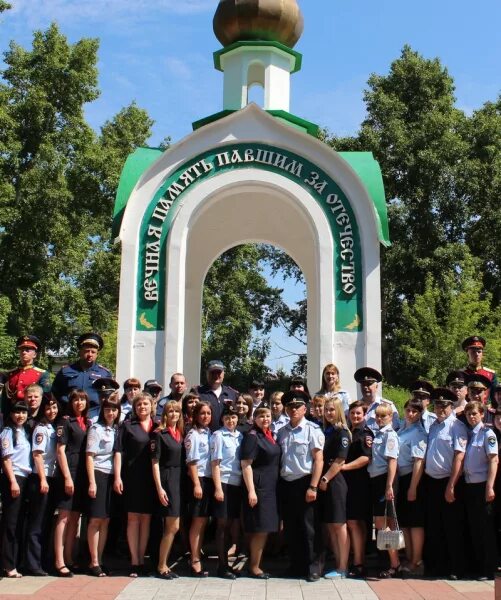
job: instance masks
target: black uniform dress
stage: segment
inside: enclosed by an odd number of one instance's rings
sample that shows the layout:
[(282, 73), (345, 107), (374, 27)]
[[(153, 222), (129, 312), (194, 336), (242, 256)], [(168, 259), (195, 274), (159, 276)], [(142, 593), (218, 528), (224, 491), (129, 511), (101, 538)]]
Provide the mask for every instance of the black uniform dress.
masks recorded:
[(279, 524), (277, 490), (280, 467), (281, 448), (279, 444), (274, 443), (267, 439), (263, 432), (257, 429), (253, 429), (245, 434), (240, 449), (241, 460), (252, 460), (253, 481), (258, 501), (255, 507), (250, 507), (245, 494), (243, 504), (243, 518), (245, 533), (278, 532)]
[(152, 514), (155, 503), (155, 489), (152, 472), (150, 443), (152, 434), (144, 430), (140, 422), (134, 417), (124, 421), (120, 427), (115, 444), (115, 452), (122, 453), (122, 474), (124, 501), (125, 512), (145, 514)]
[(87, 431), (91, 424), (90, 420), (84, 419), (84, 430), (80, 425), (76, 417), (70, 417), (62, 420), (56, 428), (57, 443), (65, 446), (65, 452), (69, 469), (74, 485), (74, 493), (70, 496), (65, 493), (65, 482), (59, 463), (56, 474), (57, 496), (57, 509), (77, 512), (85, 512), (88, 502), (88, 479), (86, 467), (86, 445)]
[[(343, 476), (347, 485), (347, 497), (346, 501), (347, 513), (347, 520), (355, 520), (366, 521), (371, 518), (371, 506), (370, 479), (366, 466), (358, 469), (343, 471)], [(345, 464), (350, 463), (362, 456), (366, 456), (370, 459), (372, 455), (372, 442), (374, 435), (372, 431), (367, 427), (363, 425), (352, 430), (352, 440), (349, 446)]]
[(161, 484), (167, 495), (169, 503), (165, 506), (158, 502), (160, 505), (157, 512), (163, 517), (179, 517), (181, 513), (181, 486), (182, 466), (185, 460), (184, 447), (182, 439), (178, 442), (166, 428), (164, 430), (155, 432), (151, 441), (151, 457), (157, 459), (159, 463), (159, 467)]
[[(319, 501), (321, 509), (321, 519), (323, 523), (346, 523), (346, 503), (348, 487), (341, 471), (333, 479), (328, 482), (326, 492), (320, 491), (319, 496)], [(347, 459), (351, 438), (348, 430), (344, 428), (332, 426), (328, 426), (325, 430), (324, 463), (322, 475), (326, 473), (336, 459)]]

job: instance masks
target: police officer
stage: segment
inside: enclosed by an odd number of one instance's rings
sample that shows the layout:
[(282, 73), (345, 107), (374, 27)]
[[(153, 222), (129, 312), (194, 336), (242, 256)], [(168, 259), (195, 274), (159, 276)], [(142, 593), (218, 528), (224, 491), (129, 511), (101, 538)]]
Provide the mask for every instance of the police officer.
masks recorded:
[(396, 432), (400, 426), (400, 421), (398, 411), (393, 402), (385, 399), (378, 395), (378, 385), (382, 380), (382, 375), (375, 369), (368, 367), (364, 367), (357, 370), (354, 375), (354, 379), (360, 384), (362, 395), (362, 399), (367, 406), (366, 419), (366, 424), (372, 431), (376, 432), (379, 428), (376, 422), (375, 415), (376, 408), (381, 404), (388, 404), (392, 409), (392, 426)]
[(63, 366), (57, 374), (52, 386), (52, 392), (61, 404), (64, 412), (67, 408), (68, 400), (68, 395), (72, 389), (80, 389), (86, 392), (90, 401), (90, 408), (99, 407), (99, 396), (97, 390), (93, 387), (93, 383), (98, 379), (103, 378), (111, 378), (112, 374), (110, 370), (96, 362), (99, 351), (103, 348), (103, 340), (101, 336), (96, 333), (84, 333), (78, 338), (77, 343), (79, 350), (79, 360), (73, 364)]
[(100, 412), (101, 406), (104, 400), (109, 398), (114, 392), (119, 389), (120, 385), (118, 382), (111, 377), (104, 377), (94, 381), (92, 384), (92, 388), (96, 390), (99, 400), (99, 404), (92, 406), (89, 410), (87, 416), (93, 423), (97, 423)]
[(438, 387), (433, 390), (431, 397), (438, 418), (430, 427), (425, 465), (426, 514), (425, 533), (425, 564), (428, 574), (434, 576), (447, 575), (452, 579), (458, 579), (465, 574), (465, 518), (463, 492), (460, 476), (465, 454), (468, 436), (467, 428), (453, 413), (453, 405), (457, 397), (450, 389)]
[[(485, 405), (488, 401), (489, 395), (489, 390), (493, 382), (480, 373), (474, 373), (472, 374), (466, 374), (467, 392), (467, 401), (478, 401)], [(490, 406), (486, 406), (483, 416), (483, 420), (486, 425), (492, 427), (494, 422), (495, 409)]]
[(466, 406), (464, 411), (469, 424), (472, 429), (466, 451), (464, 464), (466, 511), (469, 531), (473, 546), (473, 554), (477, 568), (477, 578), (481, 580), (492, 579), (495, 571), (497, 554), (494, 530), (493, 507), (493, 501), (495, 497), (494, 487), (498, 465), (498, 446), (495, 433), (483, 423), (484, 407), (480, 401), (470, 401)]
[(429, 382), (425, 380), (418, 380), (413, 383), (410, 390), (412, 395), (412, 398), (421, 402), (423, 407), (421, 418), (422, 425), (427, 433), (430, 426), (436, 419), (436, 415), (432, 412), (428, 411), (428, 407), (430, 403), (430, 395), (434, 386)]
[(50, 379), (49, 372), (40, 368), (35, 366), (34, 362), (41, 348), (41, 342), (35, 335), (26, 335), (18, 338), (16, 344), (19, 355), (19, 366), (5, 374), (5, 380), (4, 395), (2, 407), (4, 414), (8, 414), (10, 405), (19, 400), (23, 401), (25, 388), (32, 384), (37, 384), (41, 386), (44, 392), (50, 391)]
[(323, 467), (323, 449), (325, 440), (323, 432), (319, 426), (306, 419), (306, 407), (309, 397), (304, 391), (288, 391), (282, 398), (290, 422), (280, 429), (277, 435), (277, 441), (282, 450), (279, 488), (284, 526), (284, 531), (288, 546), (290, 565), (290, 575), (295, 576), (306, 576), (308, 581), (319, 581), (321, 569), (317, 556), (319, 548), (315, 538), (316, 504), (318, 487)]
[(238, 392), (231, 387), (223, 385), (225, 370), (224, 364), (219, 360), (212, 360), (208, 363), (206, 372), (207, 380), (207, 384), (203, 386), (198, 386), (197, 391), (200, 397), (200, 401), (206, 401), (211, 405), (212, 413), (212, 419), (210, 425), (211, 432), (219, 428), (223, 408), (225, 404), (231, 404), (238, 397)]
[[(468, 359), (468, 365), (464, 370), (467, 375), (478, 374), (482, 375), (488, 378), (491, 383), (491, 393), (490, 400), (493, 401), (493, 391), (492, 391), (497, 383), (497, 377), (495, 371), (482, 365), (484, 349), (486, 345), (486, 340), (482, 337), (474, 335), (467, 338), (462, 342), (462, 348), (466, 351)], [(484, 403), (486, 403), (488, 394), (484, 394)]]
[(467, 377), (464, 371), (460, 370), (454, 370), (449, 372), (446, 378), (446, 386), (457, 396), (453, 406), (453, 411), (458, 419), (459, 419), (466, 425), (468, 424), (463, 413), (467, 400), (467, 391), (466, 379)]
[(276, 435), (280, 429), (288, 423), (289, 419), (285, 413), (285, 409), (282, 402), (283, 392), (277, 391), (271, 394), (269, 401), (272, 419), (270, 425), (270, 429), (272, 433)]

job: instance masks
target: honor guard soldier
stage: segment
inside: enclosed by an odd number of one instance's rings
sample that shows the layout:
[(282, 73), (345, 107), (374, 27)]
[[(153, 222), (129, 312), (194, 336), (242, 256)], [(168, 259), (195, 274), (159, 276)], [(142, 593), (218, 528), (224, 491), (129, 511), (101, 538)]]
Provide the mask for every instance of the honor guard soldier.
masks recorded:
[(232, 404), (238, 395), (238, 392), (231, 387), (223, 385), (225, 370), (224, 364), (219, 360), (212, 360), (208, 363), (206, 372), (207, 380), (207, 384), (203, 386), (199, 386), (196, 390), (200, 397), (200, 401), (206, 401), (211, 405), (212, 415), (212, 419), (210, 425), (210, 430), (215, 432), (220, 426), (220, 420), (225, 404)]
[(97, 422), (103, 400), (109, 398), (115, 391), (119, 389), (120, 385), (117, 381), (110, 377), (104, 377), (94, 381), (92, 386), (97, 392), (99, 399), (99, 404), (91, 407), (87, 415), (93, 424)]
[(318, 581), (321, 574), (321, 566), (318, 559), (319, 554), (315, 534), (316, 508), (317, 493), (323, 467), (323, 451), (325, 440), (324, 434), (319, 426), (306, 419), (308, 395), (301, 391), (288, 391), (282, 398), (287, 414), (290, 419), (289, 423), (280, 429), (277, 435), (277, 442), (282, 449), (280, 475), (279, 493), (282, 503), (282, 513), (284, 524), (284, 532), (288, 547), (290, 563), (290, 575), (295, 576), (306, 576), (308, 581)]
[(386, 404), (390, 406), (392, 410), (392, 428), (396, 431), (400, 428), (400, 421), (398, 411), (393, 402), (385, 399), (378, 395), (378, 385), (382, 380), (382, 375), (375, 369), (368, 367), (364, 367), (357, 370), (354, 375), (354, 379), (360, 384), (362, 395), (362, 400), (367, 407), (367, 411), (365, 417), (367, 426), (375, 433), (379, 428), (376, 422), (375, 415), (376, 408), (382, 404)]
[[(488, 378), (491, 383), (491, 388), (490, 400), (493, 401), (493, 391), (494, 387), (497, 383), (497, 377), (495, 371), (482, 365), (484, 349), (486, 345), (486, 341), (483, 337), (477, 336), (471, 336), (462, 341), (462, 348), (467, 352), (468, 360), (468, 364), (464, 371), (467, 375), (478, 374), (482, 375)], [(486, 392), (484, 399), (484, 404), (486, 403), (488, 396)]]
[(436, 419), (436, 414), (427, 410), (430, 403), (430, 395), (434, 388), (433, 384), (425, 380), (417, 380), (411, 387), (411, 393), (413, 399), (421, 401), (423, 407), (423, 411), (421, 417), (421, 422), (427, 434), (431, 425)]
[(455, 415), (452, 408), (457, 396), (449, 389), (438, 387), (434, 389), (430, 396), (438, 419), (430, 426), (425, 464), (425, 564), (427, 573), (431, 576), (447, 576), (455, 580), (465, 575), (465, 515), (463, 485), (460, 479), (468, 438), (467, 428)]
[(64, 413), (66, 411), (68, 400), (68, 394), (73, 389), (79, 389), (86, 392), (90, 401), (90, 410), (99, 406), (99, 396), (97, 390), (93, 387), (93, 383), (97, 380), (103, 378), (112, 378), (112, 372), (96, 362), (99, 351), (103, 348), (103, 340), (101, 336), (95, 333), (85, 333), (78, 338), (77, 343), (79, 350), (79, 360), (72, 364), (63, 366), (57, 374), (52, 386), (52, 392), (61, 404)]
[(3, 410), (4, 414), (8, 414), (10, 406), (18, 401), (23, 401), (26, 387), (32, 384), (37, 384), (41, 386), (44, 392), (50, 391), (51, 386), (49, 372), (40, 368), (35, 366), (34, 362), (41, 348), (41, 342), (35, 335), (26, 335), (18, 338), (16, 344), (19, 355), (19, 366), (5, 374), (5, 380)]

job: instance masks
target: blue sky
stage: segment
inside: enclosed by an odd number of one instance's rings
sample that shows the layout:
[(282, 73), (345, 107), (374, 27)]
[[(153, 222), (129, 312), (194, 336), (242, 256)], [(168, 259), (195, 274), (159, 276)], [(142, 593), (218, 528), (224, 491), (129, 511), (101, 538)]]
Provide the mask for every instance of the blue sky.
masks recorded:
[[(335, 134), (350, 134), (356, 132), (364, 116), (363, 91), (370, 73), (385, 74), (405, 43), (429, 58), (439, 57), (455, 80), (457, 106), (469, 113), (488, 100), (494, 100), (500, 92), (501, 56), (501, 2), (497, 0), (480, 0), (474, 3), (463, 0), (379, 0), (299, 0), (305, 19), (305, 31), (296, 49), (304, 55), (303, 69), (293, 77), (291, 112), (324, 126)], [(0, 49), (6, 49), (10, 38), (25, 46), (30, 46), (33, 29), (45, 29), (54, 19), (72, 42), (84, 37), (100, 37), (99, 62), (101, 97), (86, 109), (88, 120), (96, 129), (134, 99), (155, 119), (154, 134), (150, 142), (153, 147), (169, 134), (175, 142), (191, 132), (191, 122), (219, 111), (222, 106), (222, 74), (213, 69), (212, 53), (221, 47), (212, 32), (212, 19), (218, 0), (10, 0), (14, 9), (2, 15), (0, 26)], [(280, 332), (273, 332), (272, 340), (296, 352), (299, 347), (284, 338)], [(287, 288), (286, 297), (291, 302), (297, 298), (298, 287)], [(271, 360), (271, 367), (291, 364), (286, 360)], [(274, 357), (282, 356), (286, 353), (273, 346)]]

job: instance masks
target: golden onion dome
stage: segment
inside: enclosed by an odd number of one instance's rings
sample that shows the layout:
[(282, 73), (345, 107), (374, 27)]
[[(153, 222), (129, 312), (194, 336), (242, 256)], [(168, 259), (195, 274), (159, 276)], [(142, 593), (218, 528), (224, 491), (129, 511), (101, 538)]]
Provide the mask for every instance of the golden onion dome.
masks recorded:
[(303, 16), (296, 0), (220, 0), (213, 21), (214, 34), (224, 47), (238, 41), (272, 41), (279, 42), (291, 48), (297, 43), (303, 31), (304, 23)]

